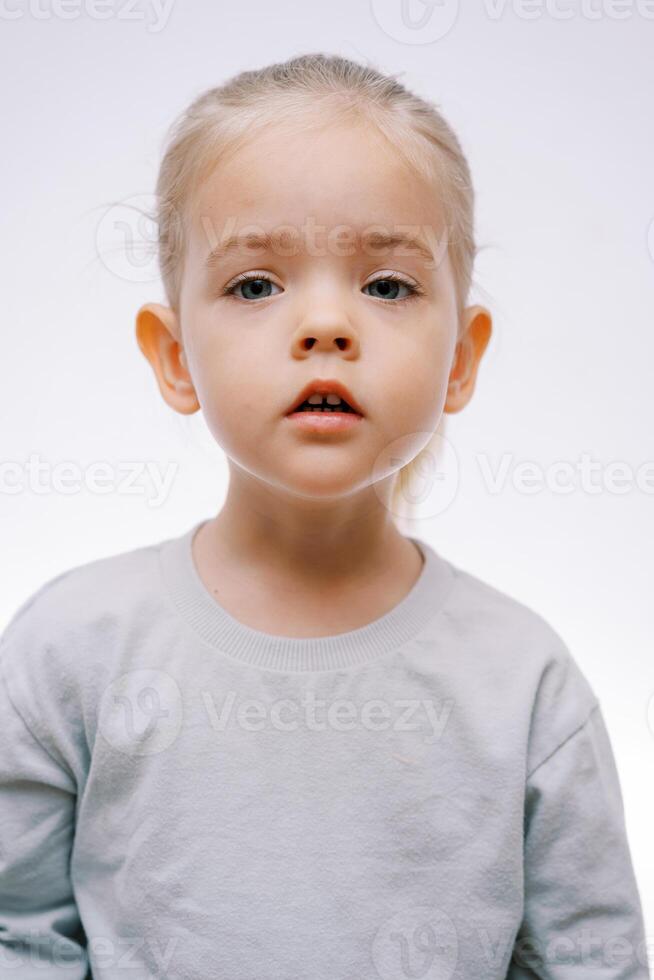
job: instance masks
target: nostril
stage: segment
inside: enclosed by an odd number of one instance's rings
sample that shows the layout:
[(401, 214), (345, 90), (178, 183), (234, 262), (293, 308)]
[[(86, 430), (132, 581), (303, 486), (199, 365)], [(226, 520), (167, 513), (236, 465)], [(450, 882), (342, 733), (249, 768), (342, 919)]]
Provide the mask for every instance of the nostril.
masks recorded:
[[(351, 345), (351, 339), (344, 337), (337, 337), (334, 342), (340, 350), (345, 350)], [(316, 337), (307, 337), (302, 340), (302, 348), (309, 351), (317, 342)]]

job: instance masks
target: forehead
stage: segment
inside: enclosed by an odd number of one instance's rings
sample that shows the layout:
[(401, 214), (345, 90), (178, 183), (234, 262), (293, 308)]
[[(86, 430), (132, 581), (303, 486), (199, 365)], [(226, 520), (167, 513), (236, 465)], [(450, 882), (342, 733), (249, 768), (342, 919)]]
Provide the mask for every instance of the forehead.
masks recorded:
[(441, 207), (435, 183), (426, 182), (403, 159), (399, 152), (371, 127), (359, 125), (334, 125), (309, 131), (270, 128), (240, 147), (219, 163), (196, 190), (189, 215), (189, 248), (203, 257), (215, 242), (252, 226), (268, 232), (288, 228), (302, 240), (309, 228), (333, 229), (352, 228), (358, 232), (379, 225), (389, 232), (408, 226), (437, 235), (442, 225)]

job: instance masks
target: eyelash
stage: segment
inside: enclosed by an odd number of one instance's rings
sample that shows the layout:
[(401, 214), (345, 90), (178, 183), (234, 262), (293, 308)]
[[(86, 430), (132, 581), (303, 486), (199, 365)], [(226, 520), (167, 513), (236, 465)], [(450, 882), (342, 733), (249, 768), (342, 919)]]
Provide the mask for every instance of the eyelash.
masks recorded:
[[(381, 302), (395, 304), (399, 302), (413, 299), (424, 294), (424, 290), (419, 286), (408, 280), (396, 273), (392, 273), (378, 277), (365, 285), (369, 286), (380, 281), (391, 281), (398, 282), (406, 287), (409, 291), (409, 295), (401, 298), (400, 300), (391, 300), (381, 299)], [(246, 273), (240, 275), (228, 285), (222, 289), (221, 296), (235, 296), (235, 289), (242, 283), (259, 280), (273, 282), (266, 274)]]

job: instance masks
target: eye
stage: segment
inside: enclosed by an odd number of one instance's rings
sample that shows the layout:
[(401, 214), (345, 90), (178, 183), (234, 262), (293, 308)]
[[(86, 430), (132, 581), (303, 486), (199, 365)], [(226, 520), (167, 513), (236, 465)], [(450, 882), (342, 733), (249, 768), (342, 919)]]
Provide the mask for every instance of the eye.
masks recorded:
[[(273, 287), (281, 292), (281, 288), (271, 281), (265, 274), (257, 273), (245, 273), (232, 280), (222, 291), (222, 295), (232, 295), (248, 301), (264, 299), (274, 294), (270, 291)], [(423, 293), (421, 287), (392, 272), (365, 285), (363, 290), (373, 287), (378, 287), (380, 292), (376, 297), (386, 301), (391, 301), (399, 299), (409, 299)], [(404, 295), (398, 295), (401, 289), (406, 290)], [(243, 292), (238, 293), (241, 288)]]
[(222, 295), (237, 295), (236, 290), (243, 288), (243, 294), (240, 294), (239, 298), (250, 300), (256, 300), (269, 297), (272, 293), (266, 289), (273, 286), (281, 291), (279, 287), (264, 275), (249, 273), (240, 275), (222, 290)]
[(364, 290), (370, 287), (379, 287), (381, 293), (374, 297), (386, 300), (394, 300), (398, 298), (398, 290), (404, 288), (407, 293), (398, 299), (408, 299), (421, 294), (423, 289), (396, 274), (389, 274), (372, 281), (364, 286)]

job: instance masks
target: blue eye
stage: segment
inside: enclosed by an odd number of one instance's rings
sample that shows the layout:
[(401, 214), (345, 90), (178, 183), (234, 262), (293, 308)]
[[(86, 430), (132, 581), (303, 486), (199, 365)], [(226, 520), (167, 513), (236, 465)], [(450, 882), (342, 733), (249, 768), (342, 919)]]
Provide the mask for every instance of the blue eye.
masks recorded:
[(386, 300), (392, 300), (397, 299), (398, 288), (403, 288), (408, 291), (406, 295), (398, 297), (402, 299), (408, 298), (420, 294), (421, 290), (416, 286), (400, 277), (395, 275), (388, 275), (374, 280), (366, 285), (364, 289), (371, 287), (380, 287), (380, 295), (374, 297)]
[[(269, 290), (272, 286), (281, 291), (279, 287), (263, 274), (242, 274), (234, 282), (223, 289), (222, 294), (236, 296), (242, 299), (255, 301), (269, 297), (273, 293)], [(362, 288), (365, 290), (371, 287), (379, 287), (380, 295), (374, 297), (388, 301), (399, 299), (405, 299), (422, 294), (423, 290), (419, 287), (397, 275), (393, 274), (376, 279)], [(398, 296), (398, 292), (402, 288), (406, 291), (405, 295)], [(243, 292), (237, 295), (237, 290), (242, 287)]]
[[(237, 279), (232, 285), (225, 288), (222, 295), (237, 295), (236, 291), (239, 287), (243, 287), (243, 292), (239, 297), (248, 300), (256, 300), (269, 297), (272, 293), (265, 288), (274, 286), (279, 289), (272, 281), (261, 275), (249, 275), (245, 274)], [(245, 290), (249, 290), (250, 295), (246, 294)]]

